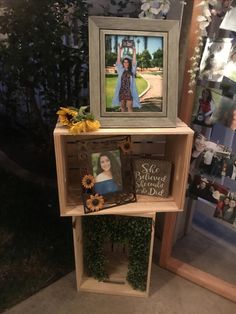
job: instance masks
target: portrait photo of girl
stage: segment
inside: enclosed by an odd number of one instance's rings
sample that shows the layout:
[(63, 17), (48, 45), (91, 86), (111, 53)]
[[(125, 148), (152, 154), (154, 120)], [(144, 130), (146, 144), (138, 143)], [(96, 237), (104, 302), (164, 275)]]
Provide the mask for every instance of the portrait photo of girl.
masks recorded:
[(109, 151), (98, 153), (93, 153), (92, 156), (93, 174), (95, 179), (95, 183), (94, 188), (96, 193), (103, 195), (105, 194), (117, 192), (122, 190), (122, 177), (121, 172), (120, 153), (118, 149), (114, 151)]
[(129, 56), (125, 56), (121, 61), (122, 52), (124, 48), (118, 43), (118, 49), (116, 65), (116, 70), (118, 74), (118, 78), (114, 96), (112, 100), (112, 105), (116, 106), (119, 105), (122, 113), (126, 111), (133, 112), (134, 107), (140, 108), (141, 107), (135, 79), (137, 65), (136, 60), (136, 49), (134, 46), (130, 48), (133, 50), (133, 59)]
[(164, 58), (164, 39), (160, 36), (149, 36), (125, 35), (107, 34), (105, 37), (105, 93), (104, 97), (106, 112), (119, 112), (123, 113), (142, 112), (161, 112), (163, 109), (163, 80), (164, 76), (163, 72)]

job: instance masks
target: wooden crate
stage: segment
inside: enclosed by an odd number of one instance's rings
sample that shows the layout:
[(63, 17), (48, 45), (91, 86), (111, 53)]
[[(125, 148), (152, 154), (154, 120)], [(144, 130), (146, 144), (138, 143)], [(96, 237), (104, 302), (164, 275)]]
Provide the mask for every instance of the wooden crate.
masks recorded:
[(166, 212), (173, 212), (182, 211), (183, 207), (187, 178), (192, 145), (193, 131), (179, 120), (176, 128), (168, 128), (112, 129), (100, 129), (94, 132), (77, 135), (70, 135), (67, 128), (58, 126), (54, 129), (54, 138), (56, 158), (57, 174), (61, 216), (80, 216), (85, 214), (80, 196), (80, 185), (78, 171), (78, 141), (84, 139), (101, 138), (120, 135), (130, 135), (133, 143), (134, 150), (134, 155), (143, 156), (155, 156), (158, 158), (167, 160), (172, 162), (173, 166), (173, 170), (170, 189), (170, 196), (167, 198), (160, 198), (151, 196), (137, 195), (137, 202), (124, 205), (89, 214), (90, 215), (118, 214), (135, 213)]
[[(146, 291), (134, 290), (131, 285), (127, 282), (126, 278), (127, 270), (127, 264), (120, 259), (120, 254), (115, 260), (113, 257), (112, 263), (110, 267), (113, 271), (110, 275), (110, 281), (99, 281), (87, 275), (84, 270), (83, 249), (83, 238), (82, 221), (83, 217), (73, 217), (73, 232), (74, 246), (75, 258), (76, 274), (77, 290), (87, 292), (107, 294), (118, 295), (132, 296), (139, 297), (147, 297), (149, 293), (151, 273), (152, 260), (153, 250), (155, 221), (156, 213), (145, 213), (147, 214), (133, 215), (127, 215), (125, 216), (142, 217), (147, 217), (153, 220), (152, 227), (150, 245), (149, 253), (148, 268), (147, 276)], [(88, 217), (89, 220), (93, 217)]]

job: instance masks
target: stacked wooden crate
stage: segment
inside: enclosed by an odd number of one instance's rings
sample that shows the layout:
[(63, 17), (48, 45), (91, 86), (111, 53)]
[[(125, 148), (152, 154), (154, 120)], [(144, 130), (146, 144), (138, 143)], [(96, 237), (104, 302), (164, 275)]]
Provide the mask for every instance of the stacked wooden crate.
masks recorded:
[(74, 234), (74, 243), (76, 266), (77, 287), (79, 291), (88, 291), (102, 293), (137, 296), (147, 296), (149, 291), (151, 272), (154, 232), (154, 227), (151, 228), (149, 255), (147, 274), (146, 291), (140, 291), (133, 289), (126, 279), (127, 265), (115, 265), (112, 269), (116, 271), (109, 277), (119, 279), (100, 282), (93, 278), (87, 275), (84, 267), (82, 218), (85, 214), (80, 194), (81, 184), (78, 173), (78, 147), (77, 142), (82, 139), (86, 139), (110, 137), (119, 135), (130, 135), (133, 143), (133, 154), (139, 156), (150, 156), (170, 161), (173, 166), (170, 189), (170, 195), (166, 198), (161, 198), (145, 195), (137, 195), (137, 202), (127, 204), (88, 214), (85, 216), (100, 215), (119, 215), (137, 217), (148, 217), (155, 223), (156, 212), (178, 212), (183, 210), (184, 201), (190, 156), (191, 155), (193, 131), (179, 120), (176, 128), (152, 128), (138, 129), (134, 128), (126, 129), (122, 128), (116, 129), (101, 129), (95, 132), (76, 135), (70, 135), (67, 129), (57, 125), (54, 131), (54, 136), (56, 159), (58, 185), (60, 208), (61, 216), (69, 216), (73, 217)]

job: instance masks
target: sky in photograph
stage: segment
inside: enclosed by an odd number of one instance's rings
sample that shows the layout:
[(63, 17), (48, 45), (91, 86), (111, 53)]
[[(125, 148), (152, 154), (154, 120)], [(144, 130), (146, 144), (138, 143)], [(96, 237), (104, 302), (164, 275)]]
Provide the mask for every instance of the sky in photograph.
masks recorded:
[[(148, 38), (147, 43), (147, 49), (151, 55), (157, 50), (159, 49), (163, 49), (163, 37), (149, 36), (145, 36), (146, 37)], [(129, 36), (129, 39), (135, 41), (135, 45), (137, 53), (142, 53), (144, 49), (144, 36), (135, 36)], [(111, 37), (112, 41), (112, 52), (116, 52), (115, 49), (115, 39), (116, 35), (105, 35)], [(124, 37), (124, 35), (120, 36), (118, 34), (118, 43), (120, 43), (121, 45), (122, 40)], [(138, 41), (139, 39), (139, 43), (138, 45)]]

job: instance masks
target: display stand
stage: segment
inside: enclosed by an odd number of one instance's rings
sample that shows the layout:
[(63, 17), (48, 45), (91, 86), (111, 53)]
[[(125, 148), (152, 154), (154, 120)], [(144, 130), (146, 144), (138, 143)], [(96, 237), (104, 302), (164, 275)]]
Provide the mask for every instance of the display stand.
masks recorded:
[(123, 205), (93, 213), (86, 214), (86, 216), (95, 215), (121, 215), (150, 217), (154, 222), (156, 212), (179, 212), (183, 210), (187, 179), (193, 135), (193, 131), (188, 127), (182, 121), (178, 120), (176, 128), (159, 128), (101, 129), (95, 132), (72, 135), (69, 133), (67, 128), (57, 125), (54, 131), (54, 137), (55, 147), (60, 210), (61, 216), (69, 216), (73, 217), (74, 225), (74, 244), (76, 264), (77, 287), (79, 291), (87, 291), (122, 295), (147, 296), (149, 291), (153, 245), (153, 231), (151, 235), (149, 260), (147, 274), (147, 284), (146, 291), (141, 292), (133, 289), (126, 282), (122, 286), (105, 282), (97, 282), (95, 279), (89, 278), (84, 274), (83, 267), (83, 246), (81, 220), (81, 216), (85, 216), (79, 190), (78, 161), (78, 147), (77, 142), (82, 139), (93, 139), (117, 136), (131, 136), (132, 146), (132, 152), (134, 156), (148, 157), (153, 156), (166, 160), (171, 161), (173, 167), (170, 189), (170, 194), (168, 198), (159, 198), (151, 196), (141, 195), (137, 195), (137, 202)]

